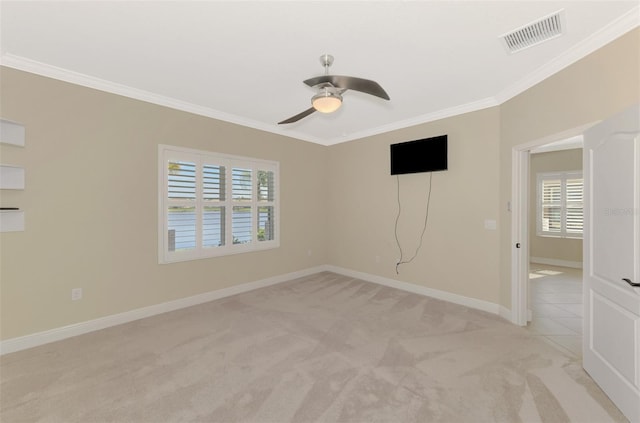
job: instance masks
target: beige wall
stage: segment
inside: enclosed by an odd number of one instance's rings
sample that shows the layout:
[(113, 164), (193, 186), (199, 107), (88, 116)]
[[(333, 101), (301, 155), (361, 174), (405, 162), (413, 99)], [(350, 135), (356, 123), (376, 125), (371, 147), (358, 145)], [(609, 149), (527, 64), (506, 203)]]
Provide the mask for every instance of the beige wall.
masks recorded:
[[(247, 282), (308, 268), (326, 263), (326, 190), (324, 182), (328, 151), (325, 147), (206, 118), (9, 69), (2, 68), (1, 89), (2, 95), (1, 116), (26, 125), (26, 147), (0, 146), (1, 163), (25, 166), (26, 172), (26, 190), (18, 192), (2, 191), (1, 206), (18, 206), (26, 212), (26, 232), (1, 233), (1, 337), (6, 339), (89, 320)], [(159, 266), (157, 257), (158, 163), (157, 144), (166, 144), (280, 161), (281, 178), (281, 245), (280, 249)], [(84, 297), (81, 301), (70, 301), (70, 289), (82, 286)]]
[[(511, 175), (512, 167), (511, 156), (513, 147), (543, 139), (550, 141), (559, 133), (564, 137), (581, 133), (576, 128), (591, 124), (616, 114), (640, 101), (640, 29), (637, 28), (501, 105), (500, 189), (501, 283), (501, 304), (511, 309), (511, 215), (506, 206), (511, 197)], [(562, 137), (558, 134), (556, 140)]]
[(550, 237), (537, 235), (536, 221), (537, 211), (537, 173), (569, 171), (582, 171), (582, 149), (572, 149), (568, 150), (531, 154), (530, 158), (529, 217), (529, 255), (533, 258), (542, 258), (582, 263), (582, 240), (578, 239)]
[[(565, 137), (573, 129), (594, 123), (625, 109), (640, 100), (639, 68), (640, 30), (636, 29), (496, 108), (463, 115), (330, 147), (329, 166), (330, 171), (328, 256), (330, 264), (501, 304), (511, 309), (511, 216), (506, 207), (511, 197), (511, 155), (513, 146), (560, 134)], [(428, 227), (423, 248), (414, 262), (400, 267), (400, 274), (396, 276), (394, 263), (398, 256), (393, 229), (397, 209), (395, 181), (388, 173), (388, 147), (391, 143), (443, 134), (450, 136), (450, 171), (433, 174), (434, 188)], [(400, 238), (405, 251), (411, 255), (417, 244), (421, 230), (428, 175), (419, 174), (401, 177), (404, 215), (400, 227)], [(483, 225), (484, 219), (498, 218), (498, 231), (486, 231)]]
[[(496, 303), (499, 303), (499, 239), (497, 230), (484, 230), (484, 219), (497, 219), (498, 212), (499, 160), (499, 108), (492, 108), (330, 147), (329, 165), (330, 171), (328, 256), (331, 264), (354, 270)], [(389, 144), (434, 136), (448, 134), (448, 171), (433, 173), (432, 188), (427, 229), (422, 247), (414, 261), (401, 267), (398, 276), (395, 271), (395, 263), (399, 256), (394, 233), (395, 218), (398, 210), (396, 177), (389, 174)], [(424, 222), (429, 181), (429, 173), (399, 175), (402, 211), (397, 233), (407, 259), (412, 256), (418, 245)]]
[[(511, 308), (511, 216), (506, 207), (511, 195), (511, 154), (513, 146), (571, 131), (614, 114), (640, 101), (640, 30), (636, 29), (500, 106), (326, 148), (324, 147), (4, 68), (1, 77), (1, 117), (23, 123), (27, 129), (27, 147), (0, 146), (0, 162), (26, 167), (26, 190), (19, 192), (2, 192), (1, 206), (20, 206), (26, 213), (26, 231), (0, 234), (0, 297), (1, 339), (12, 338), (324, 264), (330, 264), (500, 304)], [(281, 161), (281, 248), (273, 250), (166, 265), (157, 264), (157, 144), (166, 144)], [(413, 263), (402, 266), (398, 276), (395, 272), (396, 179), (389, 175), (388, 148), (393, 143), (448, 133), (449, 137), (449, 171), (434, 173), (429, 222), (422, 249)], [(415, 251), (422, 228), (429, 174), (401, 175), (402, 214), (398, 233), (407, 258)], [(71, 302), (69, 290), (82, 286), (85, 299)], [(498, 231), (484, 230), (484, 219), (497, 219)]]

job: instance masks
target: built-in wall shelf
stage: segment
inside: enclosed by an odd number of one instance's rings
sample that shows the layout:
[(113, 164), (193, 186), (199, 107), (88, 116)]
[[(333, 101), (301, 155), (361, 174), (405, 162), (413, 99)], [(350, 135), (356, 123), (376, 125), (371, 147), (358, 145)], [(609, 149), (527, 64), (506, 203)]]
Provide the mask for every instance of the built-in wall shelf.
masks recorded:
[(6, 189), (21, 190), (25, 188), (25, 169), (19, 166), (7, 165), (0, 165), (0, 189)]
[[(25, 169), (21, 166), (1, 164), (0, 167), (0, 189), (5, 190), (24, 190), (25, 186)], [(3, 119), (0, 119), (0, 144), (5, 144), (18, 147), (25, 147), (25, 127), (18, 123)], [(25, 223), (24, 211), (8, 207), (4, 209), (0, 210), (0, 232), (13, 232), (24, 231)]]
[(0, 210), (0, 232), (13, 232), (24, 231), (25, 224), (24, 223), (24, 211), (18, 210)]
[(25, 143), (25, 128), (24, 126), (14, 122), (2, 119), (0, 119), (0, 143), (9, 144), (17, 146), (24, 147)]

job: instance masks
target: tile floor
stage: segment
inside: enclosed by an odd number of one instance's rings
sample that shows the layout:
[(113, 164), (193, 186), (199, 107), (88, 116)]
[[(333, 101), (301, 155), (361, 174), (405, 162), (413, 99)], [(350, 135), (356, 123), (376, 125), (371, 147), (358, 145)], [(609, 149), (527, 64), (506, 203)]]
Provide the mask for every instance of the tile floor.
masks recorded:
[(580, 358), (582, 357), (582, 319), (583, 311), (582, 288), (582, 270), (541, 264), (531, 263), (529, 284), (530, 302), (533, 319), (527, 326), (528, 330), (544, 338), (558, 347)]

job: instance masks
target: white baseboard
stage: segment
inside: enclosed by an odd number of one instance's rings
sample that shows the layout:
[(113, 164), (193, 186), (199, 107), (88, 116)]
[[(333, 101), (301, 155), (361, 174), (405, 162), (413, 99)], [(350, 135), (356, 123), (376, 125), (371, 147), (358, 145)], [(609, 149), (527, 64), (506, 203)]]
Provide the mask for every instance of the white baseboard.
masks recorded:
[(550, 258), (538, 257), (530, 257), (530, 261), (531, 263), (551, 265), (556, 266), (572, 268), (581, 269), (583, 268), (583, 263), (576, 261), (570, 261)]
[(0, 355), (11, 353), (95, 331), (164, 313), (204, 303), (261, 288), (292, 280), (301, 277), (311, 275), (326, 270), (326, 265), (311, 268), (255, 281), (217, 290), (121, 313), (45, 331), (5, 340), (0, 342)]
[(330, 265), (324, 265), (259, 280), (163, 303), (100, 318), (32, 334), (0, 341), (0, 355), (11, 353), (126, 323), (164, 313), (204, 303), (307, 276), (324, 271), (328, 271), (343, 275), (425, 296), (431, 297), (498, 315), (511, 322), (511, 311), (497, 304), (430, 288), (379, 276)]
[(434, 289), (410, 283), (400, 281), (380, 276), (364, 273), (331, 265), (327, 265), (325, 270), (382, 285), (421, 295), (430, 297), (484, 311), (504, 317), (511, 322), (511, 311), (497, 304), (486, 301), (460, 295), (444, 291)]
[(511, 310), (501, 305), (499, 307), (499, 316), (508, 321), (513, 323), (512, 320), (512, 315)]

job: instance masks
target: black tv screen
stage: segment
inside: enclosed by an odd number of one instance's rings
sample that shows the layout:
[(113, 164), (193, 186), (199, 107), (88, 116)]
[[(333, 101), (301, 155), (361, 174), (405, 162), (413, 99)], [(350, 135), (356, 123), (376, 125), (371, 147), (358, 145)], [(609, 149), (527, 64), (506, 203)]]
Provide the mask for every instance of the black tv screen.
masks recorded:
[(439, 171), (447, 170), (448, 166), (448, 162), (447, 135), (443, 135), (434, 137), (394, 144), (390, 145), (390, 153), (391, 175)]

